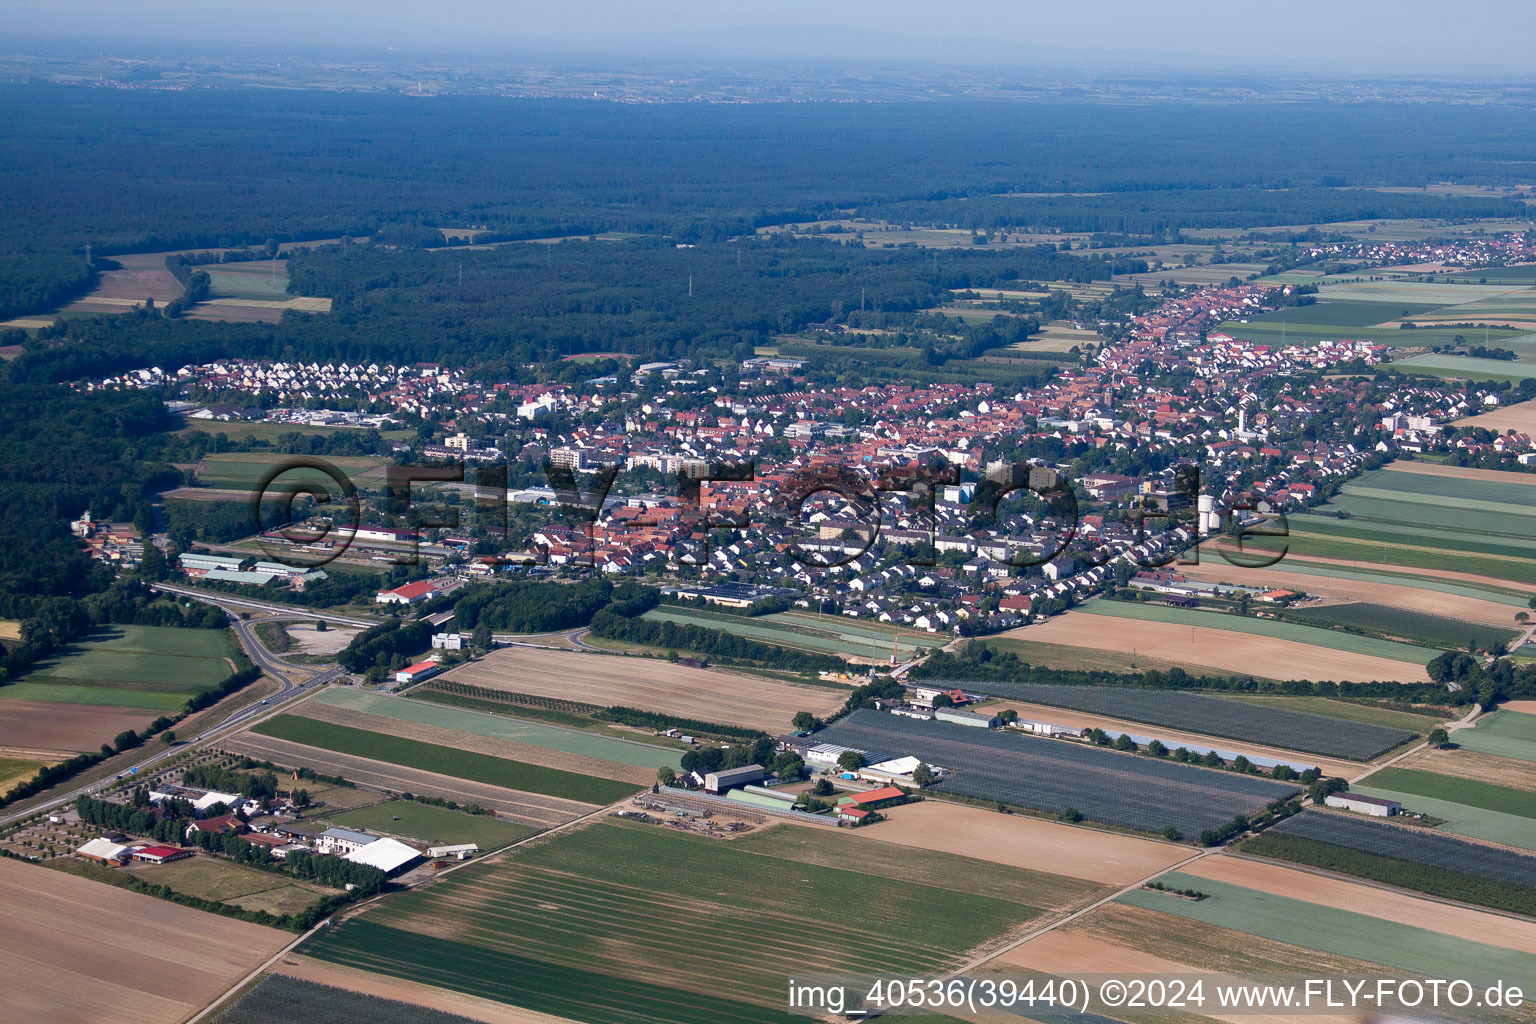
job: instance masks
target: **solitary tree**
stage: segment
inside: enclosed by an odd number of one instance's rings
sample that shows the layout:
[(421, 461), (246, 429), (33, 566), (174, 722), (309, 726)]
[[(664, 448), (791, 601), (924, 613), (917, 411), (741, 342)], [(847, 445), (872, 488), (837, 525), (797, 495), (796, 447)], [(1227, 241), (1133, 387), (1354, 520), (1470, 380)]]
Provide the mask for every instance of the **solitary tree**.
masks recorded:
[(863, 754), (855, 750), (845, 750), (839, 755), (837, 763), (844, 771), (855, 771), (866, 766), (866, 762)]
[(814, 727), (817, 721), (815, 715), (808, 711), (800, 711), (795, 714), (792, 720), (792, 725), (796, 731), (803, 731), (808, 730)]
[(1082, 821), (1082, 814), (1074, 807), (1066, 807), (1059, 815), (1060, 820), (1070, 823), (1076, 823)]
[(1177, 842), (1183, 838), (1181, 831), (1175, 826), (1169, 823), (1162, 831), (1163, 836), (1170, 841)]
[(1448, 731), (1442, 727), (1436, 727), (1429, 732), (1427, 737), (1427, 741), (1430, 746), (1441, 750), (1450, 744), (1450, 739)]
[(661, 784), (667, 786), (672, 786), (675, 782), (677, 777), (675, 771), (669, 766), (662, 766), (657, 773), (657, 781)]
[(932, 705), (935, 708), (948, 708), (954, 705), (953, 699), (947, 694), (939, 694), (933, 698)]
[(915, 784), (919, 787), (926, 787), (932, 783), (934, 778), (933, 772), (929, 765), (925, 763), (921, 763), (914, 769), (912, 777)]

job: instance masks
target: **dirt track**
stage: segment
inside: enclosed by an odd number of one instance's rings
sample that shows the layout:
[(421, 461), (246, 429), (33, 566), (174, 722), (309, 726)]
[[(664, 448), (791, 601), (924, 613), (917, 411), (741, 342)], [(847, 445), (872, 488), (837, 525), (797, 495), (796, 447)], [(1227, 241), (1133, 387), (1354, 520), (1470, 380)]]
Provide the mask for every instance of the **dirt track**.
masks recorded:
[(78, 1024), (82, 1021), (112, 1021), (121, 1024), (174, 1024), (190, 1016), (290, 941), (291, 933), (225, 918), (45, 868), (0, 859), (0, 906), (5, 906), (6, 940), (0, 947), (0, 1003), (7, 1019), (35, 1024)]
[(1422, 666), (1275, 638), (1215, 628), (1069, 612), (1000, 636), (1124, 652), (1131, 652), (1183, 665), (1197, 673), (1201, 667), (1282, 680), (1301, 679), (1309, 680), (1427, 682), (1429, 678)]
[(1520, 609), (1495, 602), (1403, 585), (1345, 579), (1273, 569), (1249, 569), (1230, 565), (1218, 557), (1205, 560), (1199, 565), (1179, 567), (1179, 573), (1195, 580), (1277, 588), (1303, 591), (1310, 595), (1347, 599), (1515, 630), (1514, 613)]
[(546, 767), (648, 786), (657, 778), (654, 769), (623, 764), (493, 737), (355, 711), (310, 699), (294, 710), (295, 714), (341, 725), (514, 760)]
[(651, 659), (505, 647), (480, 660), (445, 674), (443, 678), (466, 684), (605, 706), (619, 705), (706, 721), (745, 726), (775, 733), (787, 730), (795, 713), (804, 710), (823, 716), (841, 707), (846, 692), (831, 688), (809, 687), (731, 671), (690, 668)]
[(1092, 881), (1124, 885), (1173, 865), (1189, 856), (1188, 847), (1089, 830), (1020, 815), (1012, 815), (935, 800), (927, 800), (890, 810), (885, 821), (869, 829), (870, 837), (895, 844), (988, 860), (1005, 865), (1054, 873)]
[(593, 810), (592, 805), (503, 788), (319, 749), (270, 737), (243, 733), (218, 743), (223, 749), (252, 756), (290, 767), (308, 767), (322, 774), (337, 775), (362, 785), (396, 793), (407, 792), (465, 803), (472, 802), (493, 810), (508, 820), (538, 828), (547, 828)]

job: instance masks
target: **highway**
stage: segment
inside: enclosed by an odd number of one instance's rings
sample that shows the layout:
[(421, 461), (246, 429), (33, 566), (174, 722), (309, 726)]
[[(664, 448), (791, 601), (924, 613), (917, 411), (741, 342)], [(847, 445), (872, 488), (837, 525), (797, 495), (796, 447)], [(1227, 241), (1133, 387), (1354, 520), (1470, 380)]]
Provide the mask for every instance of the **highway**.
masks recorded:
[[(231, 626), (254, 663), (282, 685), (277, 693), (239, 709), (217, 723), (190, 737), (181, 737), (177, 744), (168, 746), (156, 743), (157, 749), (145, 748), (145, 756), (115, 776), (81, 785), (46, 801), (0, 817), (0, 826), (59, 806), (109, 785), (131, 772), (143, 773), (160, 762), (231, 731), (258, 717), (268, 714), (279, 705), (310, 693), (345, 674), (340, 665), (324, 667), (302, 683), (295, 681), (294, 674), (309, 674), (312, 670), (285, 662), (271, 654), (256, 636), (249, 622), (240, 618), (238, 613), (225, 608)], [(227, 604), (247, 606), (249, 602), (161, 586), (156, 587), (219, 606)], [(305, 619), (323, 616), (306, 615)]]
[(267, 612), (285, 617), (325, 621), (329, 623), (365, 628), (378, 625), (380, 620), (344, 616), (271, 602), (265, 602), (200, 591), (172, 584), (158, 583), (152, 585), (154, 589), (160, 592), (186, 597), (223, 607), (232, 607)]

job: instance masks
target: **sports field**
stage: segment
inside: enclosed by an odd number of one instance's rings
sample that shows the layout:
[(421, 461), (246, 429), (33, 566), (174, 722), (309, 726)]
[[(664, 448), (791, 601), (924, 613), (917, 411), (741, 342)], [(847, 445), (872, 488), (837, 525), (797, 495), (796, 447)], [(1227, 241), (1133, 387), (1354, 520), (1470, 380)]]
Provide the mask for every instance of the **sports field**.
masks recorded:
[(335, 825), (389, 835), (429, 845), (476, 843), (483, 852), (499, 848), (535, 833), (535, 829), (484, 815), (475, 815), (414, 801), (397, 800), (380, 803), (367, 807), (326, 815), (324, 819)]
[(60, 652), (36, 663), (17, 683), (0, 688), (0, 698), (164, 710), (178, 709), (189, 699), (220, 684), (234, 671), (228, 659), (235, 654), (225, 631), (165, 627), (109, 626)]
[[(311, 957), (449, 988), (595, 1024), (666, 1021), (729, 1022), (782, 1021), (784, 977), (794, 972), (838, 969), (909, 973), (936, 973), (957, 963), (965, 951), (987, 943), (1041, 914), (1045, 903), (1082, 891), (1074, 883), (1053, 878), (1013, 879), (999, 889), (980, 884), (998, 872), (982, 864), (973, 880), (961, 869), (944, 878), (917, 860), (919, 880), (891, 876), (883, 859), (873, 871), (859, 863), (853, 837), (837, 831), (811, 842), (762, 838), (755, 847), (609, 820), (523, 846), (501, 859), (403, 894), (343, 923), (300, 948)], [(858, 906), (857, 914), (830, 913), (828, 907)]]
[(1459, 731), (1455, 737), (1458, 745), (1473, 751), (1536, 763), (1536, 714), (1501, 709), (1479, 720), (1473, 729)]
[(481, 753), (387, 735), (283, 713), (254, 725), (252, 733), (309, 746), (495, 786), (592, 804), (607, 804), (634, 793), (637, 787), (633, 785), (510, 760)]
[(837, 689), (799, 685), (732, 670), (692, 668), (656, 660), (560, 651), (503, 648), (443, 675), (444, 680), (500, 690), (575, 701), (605, 707), (618, 705), (709, 722), (745, 726), (775, 734), (787, 730), (795, 713), (804, 710), (823, 717), (840, 707), (844, 694)]

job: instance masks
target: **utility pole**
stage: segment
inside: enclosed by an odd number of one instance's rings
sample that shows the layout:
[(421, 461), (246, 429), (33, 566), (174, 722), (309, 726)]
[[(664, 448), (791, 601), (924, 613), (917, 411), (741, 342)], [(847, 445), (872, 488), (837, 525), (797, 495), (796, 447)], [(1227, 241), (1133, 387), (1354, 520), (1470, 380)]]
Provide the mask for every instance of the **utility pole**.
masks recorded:
[(688, 290), (688, 297), (691, 299), (693, 296), (693, 274), (690, 273), (689, 277)]

